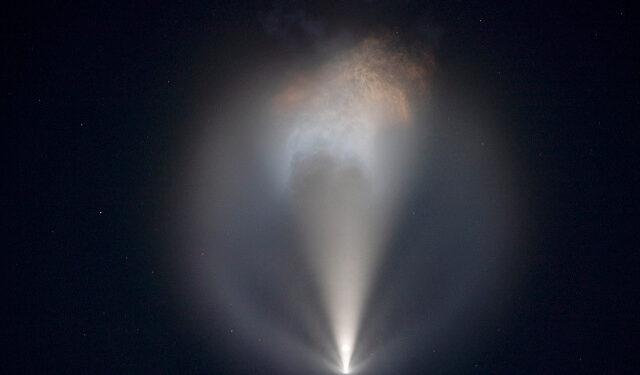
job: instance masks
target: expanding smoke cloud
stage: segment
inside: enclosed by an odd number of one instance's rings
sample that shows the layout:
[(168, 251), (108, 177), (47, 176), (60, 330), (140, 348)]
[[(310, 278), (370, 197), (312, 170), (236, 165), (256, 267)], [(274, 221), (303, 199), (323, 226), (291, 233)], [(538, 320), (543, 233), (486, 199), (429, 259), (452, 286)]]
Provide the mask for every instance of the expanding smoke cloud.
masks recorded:
[(278, 124), (285, 126), (288, 136), (285, 161), (289, 192), (294, 214), (302, 236), (303, 249), (319, 285), (344, 372), (348, 370), (360, 323), (363, 305), (389, 228), (390, 211), (404, 182), (404, 176), (389, 171), (384, 159), (395, 158), (394, 166), (407, 161), (402, 159), (411, 144), (394, 142), (399, 138), (389, 135), (399, 128), (407, 133), (413, 118), (411, 103), (423, 99), (432, 65), (428, 55), (423, 53), (411, 55), (405, 50), (400, 49), (391, 37), (367, 39), (356, 48), (332, 60), (316, 74), (289, 87), (276, 99), (276, 112), (279, 116)]
[[(409, 353), (408, 343), (417, 348), (436, 337), (432, 330), (450, 325), (447, 320), (474, 298), (481, 298), (493, 281), (492, 272), (511, 243), (513, 207), (504, 159), (482, 145), (493, 137), (471, 126), (464, 127), (450, 123), (450, 113), (465, 113), (455, 106), (445, 115), (429, 115), (425, 105), (436, 98), (431, 94), (434, 59), (423, 49), (405, 47), (396, 36), (382, 35), (367, 39), (312, 62), (310, 69), (283, 67), (267, 76), (279, 75), (279, 82), (250, 80), (252, 86), (238, 89), (240, 94), (202, 121), (204, 125), (186, 154), (190, 167), (179, 205), (185, 208), (178, 259), (186, 266), (183, 277), (193, 305), (206, 324), (223, 316), (233, 339), (241, 340), (243, 348), (254, 348), (278, 367), (278, 373), (374, 372), (389, 373), (383, 365), (403, 361), (399, 352)], [(421, 207), (420, 222), (407, 220), (407, 206)], [(412, 303), (411, 316), (399, 308)]]

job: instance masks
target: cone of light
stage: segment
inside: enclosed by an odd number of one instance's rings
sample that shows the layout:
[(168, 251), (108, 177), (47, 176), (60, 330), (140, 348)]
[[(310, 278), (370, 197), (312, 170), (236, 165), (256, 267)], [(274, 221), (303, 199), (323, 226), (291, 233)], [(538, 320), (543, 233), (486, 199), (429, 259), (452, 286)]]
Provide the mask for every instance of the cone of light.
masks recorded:
[(411, 56), (396, 46), (392, 38), (367, 39), (356, 48), (332, 60), (316, 74), (297, 80), (275, 99), (275, 110), (286, 139), (286, 146), (282, 148), (287, 188), (306, 257), (315, 275), (330, 323), (341, 372), (349, 373), (361, 322), (362, 310), (383, 249), (384, 243), (405, 177), (402, 168), (389, 169), (388, 165), (403, 165), (397, 162), (405, 155), (409, 144), (390, 144), (386, 138), (389, 132), (408, 131), (412, 122), (411, 97), (424, 92), (431, 62), (423, 56)]

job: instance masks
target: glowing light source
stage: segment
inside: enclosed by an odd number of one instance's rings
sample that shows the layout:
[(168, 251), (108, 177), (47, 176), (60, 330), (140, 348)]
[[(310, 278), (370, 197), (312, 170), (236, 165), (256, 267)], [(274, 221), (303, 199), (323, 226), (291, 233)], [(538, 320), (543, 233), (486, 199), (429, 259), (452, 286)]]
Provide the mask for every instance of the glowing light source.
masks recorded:
[(349, 367), (351, 356), (352, 349), (350, 345), (346, 344), (342, 345), (340, 349), (340, 353), (342, 361), (342, 373), (347, 374), (350, 372)]

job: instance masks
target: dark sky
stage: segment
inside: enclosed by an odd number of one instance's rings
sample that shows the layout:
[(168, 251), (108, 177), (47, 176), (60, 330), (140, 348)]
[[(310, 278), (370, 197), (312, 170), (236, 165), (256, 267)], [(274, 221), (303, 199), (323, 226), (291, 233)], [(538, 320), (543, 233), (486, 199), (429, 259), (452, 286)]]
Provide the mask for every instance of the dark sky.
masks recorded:
[(181, 187), (179, 154), (194, 127), (190, 121), (206, 105), (205, 98), (217, 98), (213, 106), (224, 106), (227, 89), (250, 78), (244, 71), (313, 54), (321, 43), (342, 34), (357, 38), (382, 28), (432, 49), (437, 67), (435, 82), (448, 82), (475, 99), (475, 105), (499, 117), (512, 154), (516, 156), (523, 201), (529, 212), (517, 271), (525, 282), (505, 302), (509, 306), (495, 333), (469, 333), (469, 349), (444, 355), (433, 364), (416, 360), (406, 373), (495, 374), (635, 374), (637, 338), (638, 266), (639, 149), (638, 132), (640, 102), (636, 27), (640, 19), (625, 2), (566, 3), (550, 2), (375, 2), (349, 3), (195, 2), (185, 5), (159, 1), (147, 4), (86, 2), (73, 5), (34, 5), (2, 12), (2, 115), (5, 167), (3, 190), (5, 239), (3, 325), (2, 373), (121, 373), (270, 374), (278, 372), (257, 356), (240, 354), (221, 323), (210, 331), (200, 331), (180, 305), (165, 254), (176, 219), (169, 208), (173, 193)]

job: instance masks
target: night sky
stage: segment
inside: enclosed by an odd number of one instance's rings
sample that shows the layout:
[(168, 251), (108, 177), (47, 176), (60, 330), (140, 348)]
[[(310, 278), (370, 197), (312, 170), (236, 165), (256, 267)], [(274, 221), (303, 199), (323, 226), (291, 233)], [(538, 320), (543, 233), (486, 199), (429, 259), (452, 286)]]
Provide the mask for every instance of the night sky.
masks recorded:
[[(509, 195), (518, 205), (513, 245), (502, 276), (478, 298), (462, 303), (454, 328), (442, 328), (445, 339), (414, 345), (397, 373), (406, 374), (632, 374), (638, 372), (638, 249), (640, 80), (637, 53), (638, 14), (624, 2), (566, 3), (371, 1), (344, 4), (340, 2), (190, 2), (187, 6), (161, 1), (147, 4), (86, 2), (73, 5), (33, 5), (2, 12), (2, 117), (5, 167), (3, 193), (5, 239), (4, 252), (3, 354), (0, 364), (3, 373), (132, 374), (285, 374), (278, 361), (247, 345), (214, 300), (209, 310), (193, 306), (193, 291), (184, 286), (185, 261), (176, 250), (185, 221), (179, 198), (190, 189), (187, 169), (194, 167), (189, 152), (203, 127), (202, 116), (219, 117), (241, 105), (260, 106), (259, 84), (287, 76), (282, 66), (312, 66), (333, 48), (332, 41), (348, 44), (374, 33), (388, 33), (430, 52), (435, 64), (426, 116), (454, 135), (459, 124), (475, 124), (502, 141), (482, 140), (498, 155), (507, 155), (513, 188)], [(408, 249), (420, 247), (422, 228), (433, 225), (435, 206), (428, 202), (439, 188), (420, 181), (401, 211), (392, 244)], [(398, 250), (384, 265), (376, 287), (383, 291), (394, 275), (414, 252)], [(401, 319), (419, 320), (424, 307), (414, 302), (399, 306), (391, 326), (408, 327)], [(433, 138), (445, 154), (431, 161), (457, 160), (445, 130)], [(399, 301), (420, 298), (421, 281), (405, 281), (414, 287), (395, 294)], [(465, 210), (461, 208), (439, 224), (443, 233)], [(265, 301), (255, 303), (272, 313), (276, 304), (256, 290)], [(264, 240), (252, 231), (244, 234), (243, 245)], [(209, 131), (235, 126), (211, 121)], [(483, 313), (467, 321), (465, 313), (477, 309)], [(461, 259), (445, 263), (467, 265)], [(235, 152), (244, 145), (230, 143)]]

